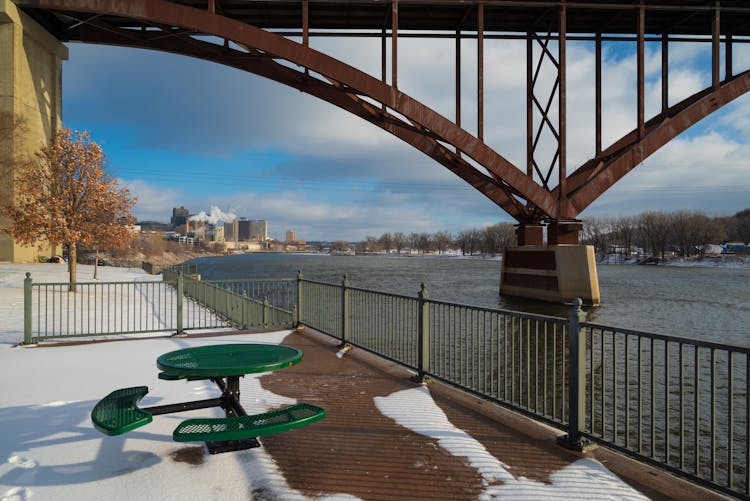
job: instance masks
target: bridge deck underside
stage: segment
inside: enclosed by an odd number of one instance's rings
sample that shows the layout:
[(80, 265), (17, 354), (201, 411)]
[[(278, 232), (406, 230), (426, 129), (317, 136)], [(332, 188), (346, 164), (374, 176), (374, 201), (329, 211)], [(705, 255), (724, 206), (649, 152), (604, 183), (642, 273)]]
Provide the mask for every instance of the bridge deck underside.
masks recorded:
[[(423, 0), (398, 0), (398, 21), (400, 30), (429, 31), (476, 31), (478, 22), (477, 1)], [(583, 34), (604, 33), (636, 35), (639, 1), (568, 0), (567, 5), (567, 34)], [(392, 9), (391, 2), (351, 2), (310, 0), (308, 10), (309, 29), (332, 30), (365, 30), (378, 31), (390, 28)], [(551, 22), (556, 26), (559, 1), (530, 0), (485, 0), (484, 5), (484, 32), (522, 33), (548, 30)], [(704, 0), (644, 0), (647, 15), (645, 27), (647, 33), (667, 33), (677, 35), (711, 35), (712, 3)], [(265, 29), (302, 30), (303, 4), (302, 0), (253, 1), (215, 0), (216, 12), (226, 17)], [(737, 36), (750, 36), (750, 7), (745, 0), (721, 0), (722, 11), (729, 15), (722, 17), (721, 32)], [(102, 21), (121, 27), (139, 27), (140, 23), (131, 19), (103, 16)], [(198, 0), (177, 0), (176, 3), (205, 10), (210, 2)], [(49, 25), (56, 18), (64, 18), (64, 13), (38, 14), (36, 18)], [(399, 36), (430, 36), (426, 33), (403, 34)]]

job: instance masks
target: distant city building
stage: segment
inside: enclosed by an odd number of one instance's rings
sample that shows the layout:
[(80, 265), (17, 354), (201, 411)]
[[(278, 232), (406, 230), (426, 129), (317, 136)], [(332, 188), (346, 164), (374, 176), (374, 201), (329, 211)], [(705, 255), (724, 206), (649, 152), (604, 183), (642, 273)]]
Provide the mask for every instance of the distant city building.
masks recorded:
[(250, 240), (261, 242), (268, 240), (268, 226), (267, 221), (263, 220), (254, 220), (250, 222)]
[(173, 228), (180, 226), (185, 225), (189, 217), (189, 211), (184, 207), (182, 206), (177, 208), (173, 208), (172, 216), (170, 222)]
[(286, 236), (285, 241), (288, 242), (293, 242), (297, 240), (296, 233), (294, 230), (287, 230), (286, 232)]
[(227, 242), (265, 242), (268, 238), (268, 225), (266, 220), (249, 220), (245, 218), (240, 218), (228, 223), (224, 223), (224, 237)]
[(235, 242), (239, 241), (238, 236), (238, 228), (239, 220), (235, 219), (231, 222), (224, 222), (224, 237), (227, 242)]
[(207, 233), (208, 233), (208, 237), (211, 242), (225, 243), (225, 228), (218, 226), (211, 226)]
[(250, 236), (251, 234), (250, 230), (251, 226), (251, 221), (241, 217), (237, 224), (237, 240), (245, 242), (250, 240)]

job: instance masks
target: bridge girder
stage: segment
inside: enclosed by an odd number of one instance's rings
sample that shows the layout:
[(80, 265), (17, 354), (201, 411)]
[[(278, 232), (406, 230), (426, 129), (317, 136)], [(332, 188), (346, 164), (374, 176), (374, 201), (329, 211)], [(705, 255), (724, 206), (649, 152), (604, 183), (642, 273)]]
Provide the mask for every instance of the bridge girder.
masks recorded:
[[(558, 82), (553, 90), (560, 104), (557, 128), (550, 122), (550, 107), (554, 94), (544, 107), (534, 94), (530, 70), (527, 85), (530, 89), (527, 105), (527, 167), (525, 173), (483, 141), (482, 41), (484, 36), (484, 2), (477, 2), (478, 78), (478, 137), (472, 135), (460, 126), (460, 78), (457, 73), (457, 115), (455, 123), (397, 88), (398, 1), (391, 2), (390, 25), (393, 42), (391, 85), (386, 82), (385, 74), (379, 79), (309, 47), (308, 1), (302, 0), (302, 42), (296, 42), (282, 35), (221, 15), (221, 2), (207, 1), (205, 9), (161, 0), (15, 0), (16, 5), (30, 9), (66, 14), (73, 20), (54, 35), (62, 39), (154, 49), (205, 59), (244, 70), (284, 84), (320, 98), (382, 128), (431, 157), (478, 190), (522, 224), (536, 223), (542, 219), (561, 220), (574, 219), (597, 198), (650, 155), (693, 124), (750, 89), (750, 74), (731, 75), (731, 55), (727, 59), (727, 78), (720, 82), (717, 74), (721, 29), (719, 9), (699, 9), (702, 16), (713, 11), (712, 63), (712, 86), (671, 107), (667, 106), (666, 71), (663, 67), (662, 112), (647, 122), (643, 114), (643, 63), (645, 28), (645, 6), (626, 5), (637, 16), (638, 88), (638, 123), (636, 128), (606, 149), (601, 150), (601, 79), (597, 65), (597, 154), (572, 173), (567, 175), (565, 131), (565, 43), (568, 7), (565, 1), (549, 2), (540, 18), (552, 16), (558, 23), (558, 59), (554, 58), (544, 41), (541, 58), (549, 58), (558, 70)], [(549, 128), (558, 140), (558, 150), (547, 172), (542, 172), (534, 156), (536, 132), (530, 125), (533, 120), (532, 104), (541, 114), (540, 123)], [(150, 29), (126, 29), (103, 21), (104, 15), (136, 20)], [(197, 38), (195, 34), (214, 36), (224, 41), (224, 46)], [(558, 173), (558, 186), (551, 187), (549, 181), (555, 168)], [(731, 53), (731, 35), (725, 35), (726, 53)], [(601, 34), (596, 34), (597, 54), (600, 58)], [(531, 68), (531, 46), (527, 46), (527, 65)], [(502, 3), (508, 5), (529, 3), (510, 0)], [(230, 48), (229, 40), (247, 51)], [(462, 34), (456, 31), (457, 53)], [(299, 70), (276, 61), (292, 62)], [(536, 36), (529, 32), (523, 35), (530, 40)]]

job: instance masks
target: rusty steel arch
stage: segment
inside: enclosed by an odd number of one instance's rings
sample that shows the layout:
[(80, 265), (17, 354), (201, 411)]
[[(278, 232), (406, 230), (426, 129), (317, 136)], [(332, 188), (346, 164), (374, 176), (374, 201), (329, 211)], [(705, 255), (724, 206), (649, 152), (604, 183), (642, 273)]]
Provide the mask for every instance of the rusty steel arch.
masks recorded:
[[(455, 123), (398, 89), (396, 78), (396, 51), (393, 55), (392, 83), (372, 76), (308, 46), (308, 0), (277, 2), (281, 7), (299, 3), (302, 42), (222, 14), (220, 1), (110, 0), (14, 0), (61, 39), (153, 49), (200, 58), (248, 71), (311, 94), (377, 125), (433, 158), (477, 189), (523, 225), (548, 220), (571, 221), (617, 181), (676, 136), (728, 102), (750, 91), (750, 73), (731, 74), (731, 33), (724, 33), (727, 54), (726, 77), (720, 81), (718, 59), (722, 33), (721, 11), (743, 16), (736, 22), (747, 30), (750, 8), (738, 6), (720, 7), (719, 2), (693, 7), (678, 21), (672, 20), (681, 2), (612, 2), (605, 5), (587, 0), (532, 2), (516, 0), (461, 2), (399, 1), (362, 3), (363, 9), (372, 5), (390, 12), (390, 33), (395, 51), (398, 31), (399, 6), (415, 8), (461, 6), (463, 23), (469, 18), (474, 23), (480, 55), (486, 26), (520, 30), (526, 25), (527, 51), (527, 164), (525, 172), (483, 142), (481, 71), (480, 75), (478, 135), (471, 135), (460, 124), (459, 103)], [(608, 16), (614, 8), (621, 8), (619, 19), (632, 15), (637, 21), (631, 31), (638, 44), (638, 123), (635, 129), (605, 149), (601, 148), (601, 109), (597, 110), (597, 149), (595, 156), (568, 175), (566, 163), (565, 74), (565, 47), (568, 34), (568, 11), (587, 14), (570, 22), (580, 32), (595, 32), (604, 19), (595, 17), (600, 9), (614, 30), (624, 30)], [(712, 86), (676, 104), (667, 107), (666, 72), (663, 76), (662, 112), (646, 122), (643, 104), (643, 59), (647, 6), (661, 25), (648, 27), (666, 37), (670, 26), (678, 26), (692, 33), (712, 36)], [(545, 105), (534, 96), (532, 49), (536, 42), (542, 49), (542, 58), (549, 58), (559, 72), (553, 93), (557, 92), (559, 120), (557, 126), (549, 120), (554, 94)], [(534, 150), (542, 126), (550, 129), (558, 142), (558, 151), (547, 169), (536, 161)], [(529, 12), (551, 26), (546, 37), (531, 32), (521, 17)], [(141, 29), (104, 22), (106, 16), (143, 22)], [(68, 18), (67, 24), (45, 23), (40, 11)], [(194, 35), (215, 36), (222, 44), (198, 38)], [(540, 114), (540, 128), (533, 130), (534, 113)], [(557, 41), (557, 56), (549, 48), (550, 40)], [(601, 93), (601, 77), (597, 66), (597, 94)], [(602, 37), (598, 32), (595, 39), (599, 56)], [(553, 187), (550, 178), (557, 171), (558, 183)], [(509, 21), (499, 20), (516, 7)], [(462, 23), (455, 32), (458, 48)], [(292, 63), (296, 68), (277, 61)]]

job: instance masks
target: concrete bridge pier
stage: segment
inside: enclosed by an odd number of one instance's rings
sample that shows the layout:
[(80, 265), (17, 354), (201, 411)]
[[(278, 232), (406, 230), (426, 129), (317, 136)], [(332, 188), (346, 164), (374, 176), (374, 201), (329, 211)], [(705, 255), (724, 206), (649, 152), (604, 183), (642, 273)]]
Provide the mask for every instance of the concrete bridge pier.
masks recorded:
[(551, 221), (546, 227), (546, 245), (545, 241), (545, 227), (541, 224), (520, 224), (517, 229), (517, 246), (506, 248), (502, 266), (500, 289), (500, 294), (555, 302), (565, 302), (577, 297), (581, 298), (585, 304), (597, 306), (600, 302), (600, 296), (594, 249), (592, 245), (580, 245), (580, 233), (583, 224), (575, 219), (564, 221)]
[[(62, 85), (62, 61), (68, 58), (68, 51), (66, 47), (8, 0), (0, 0), (0, 204), (4, 205), (20, 195), (14, 187), (14, 177), (19, 168), (33, 160), (36, 152), (43, 146), (47, 145), (61, 125)], [(28, 247), (20, 245), (2, 231), (10, 222), (0, 215), (0, 261), (31, 262), (38, 256), (49, 257), (58, 251), (49, 244), (36, 245)]]

